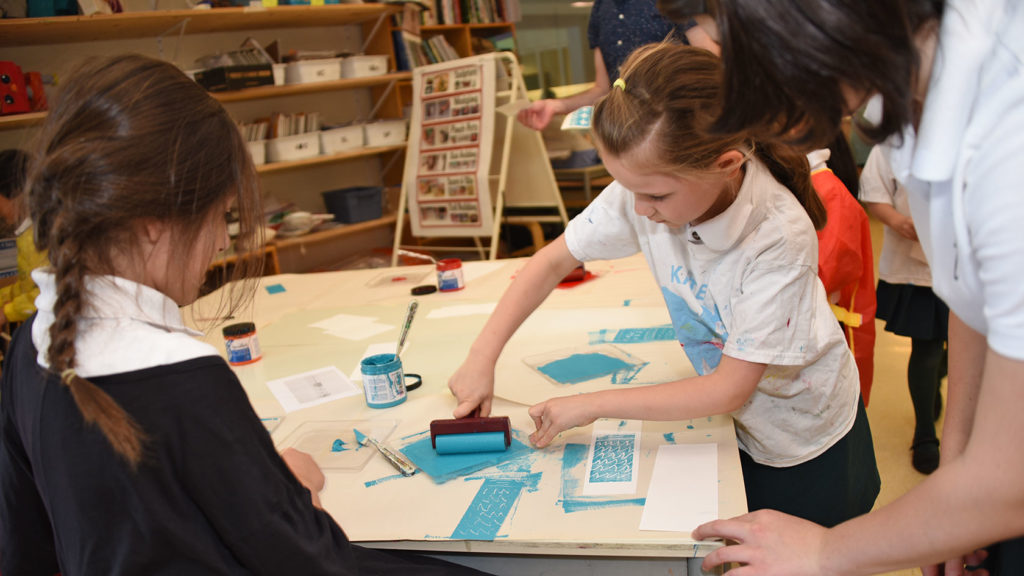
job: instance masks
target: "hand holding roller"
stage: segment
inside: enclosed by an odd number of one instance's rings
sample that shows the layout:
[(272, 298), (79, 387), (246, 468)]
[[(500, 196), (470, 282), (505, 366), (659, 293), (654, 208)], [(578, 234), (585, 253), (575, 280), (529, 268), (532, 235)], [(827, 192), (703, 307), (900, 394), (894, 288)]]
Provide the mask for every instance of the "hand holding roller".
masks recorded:
[(505, 451), (511, 444), (511, 425), (508, 417), (479, 417), (476, 411), (473, 416), (456, 419), (443, 419), (431, 421), (430, 428), (432, 445), (438, 454), (458, 454)]

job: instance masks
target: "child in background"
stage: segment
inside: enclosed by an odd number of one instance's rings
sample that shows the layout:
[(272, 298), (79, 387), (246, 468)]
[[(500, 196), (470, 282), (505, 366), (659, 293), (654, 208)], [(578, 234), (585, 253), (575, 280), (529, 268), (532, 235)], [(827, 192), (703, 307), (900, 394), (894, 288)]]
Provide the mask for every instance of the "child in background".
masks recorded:
[[(23, 322), (35, 312), (35, 298), (39, 295), (39, 290), (30, 274), (32, 270), (48, 265), (46, 253), (37, 249), (33, 238), (34, 234), (30, 219), (24, 217), (23, 200), (22, 194), (28, 157), (23, 151), (15, 149), (0, 151), (0, 218), (16, 239), (17, 249), (17, 278), (15, 282), (0, 289), (0, 325), (10, 322)], [(3, 237), (9, 237), (6, 231)]]
[[(225, 214), (236, 205), (242, 237), (260, 243), (262, 212), (255, 170), (239, 131), (222, 106), (172, 64), (138, 55), (89, 60), (63, 81), (56, 104), (46, 118), (29, 168), (27, 190), (40, 248), (48, 249), (53, 266), (33, 272), (39, 286), (38, 311), (14, 336), (3, 372), (0, 417), (0, 570), (4, 575), (33, 574), (119, 575), (134, 574), (451, 574), (479, 572), (419, 557), (408, 558), (352, 545), (331, 517), (316, 505), (325, 477), (309, 456), (295, 450), (279, 455), (234, 373), (217, 351), (184, 325), (178, 308), (196, 299), (212, 257), (229, 245)], [(232, 311), (254, 292), (255, 282), (232, 284), (245, 292), (225, 290)], [(261, 264), (262, 258), (240, 261), (236, 274)]]
[(886, 321), (885, 330), (911, 339), (911, 351), (907, 371), (907, 379), (915, 415), (915, 431), (911, 447), (913, 468), (924, 474), (930, 474), (938, 467), (940, 455), (935, 423), (940, 414), (942, 401), (940, 389), (943, 376), (943, 354), (948, 331), (949, 308), (931, 289), (931, 272), (914, 227), (906, 190), (894, 177), (888, 159), (888, 152), (884, 144), (875, 146), (870, 153), (861, 176), (861, 196), (869, 213), (885, 225), (884, 240), (879, 263), (878, 302), (877, 317)]
[[(849, 148), (841, 146), (815, 151), (808, 155), (813, 185), (827, 211), (828, 220), (824, 228), (818, 230), (818, 272), (835, 315), (843, 327), (847, 341), (858, 367), (861, 394), (865, 407), (869, 404), (874, 367), (875, 323), (876, 307), (873, 254), (869, 221), (864, 209), (837, 175), (829, 168), (834, 152), (849, 154)], [(836, 140), (845, 143), (845, 137), (840, 133)], [(836, 161), (844, 165), (841, 156)], [(852, 165), (852, 159), (845, 164)]]
[(868, 423), (860, 396), (856, 366), (818, 278), (815, 225), (824, 223), (825, 212), (811, 185), (806, 158), (762, 146), (746, 137), (714, 137), (701, 130), (706, 119), (715, 117), (721, 96), (719, 59), (704, 50), (667, 43), (644, 46), (630, 56), (611, 92), (595, 105), (593, 132), (606, 167), (616, 180), (568, 225), (566, 232), (531, 258), (508, 289), (449, 385), (459, 402), (453, 415), (460, 418), (479, 406), (482, 414), (490, 413), (496, 359), (515, 331), (570, 270), (586, 260), (623, 258), (642, 251), (662, 291), (681, 346), (700, 375), (691, 379), (550, 399), (529, 409), (537, 428), (530, 438), (539, 447), (547, 446), (560, 432), (602, 418), (681, 420), (729, 412), (735, 420), (749, 509), (777, 508), (830, 526), (870, 510), (879, 491), (879, 480)]

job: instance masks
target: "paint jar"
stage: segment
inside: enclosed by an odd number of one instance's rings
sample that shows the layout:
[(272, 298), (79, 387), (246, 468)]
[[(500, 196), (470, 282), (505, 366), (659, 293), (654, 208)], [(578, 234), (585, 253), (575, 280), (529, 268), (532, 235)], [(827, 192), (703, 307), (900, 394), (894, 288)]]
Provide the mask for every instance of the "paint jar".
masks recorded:
[(443, 292), (447, 292), (460, 290), (465, 287), (461, 260), (457, 258), (446, 258), (438, 261), (436, 266), (438, 279), (438, 289)]
[(401, 359), (394, 354), (384, 353), (366, 357), (361, 360), (360, 365), (366, 402), (370, 408), (386, 408), (400, 404), (406, 400), (407, 392)]
[(222, 331), (225, 341), (228, 362), (232, 365), (246, 365), (260, 360), (262, 356), (256, 333), (255, 324), (251, 322), (243, 322), (224, 327)]

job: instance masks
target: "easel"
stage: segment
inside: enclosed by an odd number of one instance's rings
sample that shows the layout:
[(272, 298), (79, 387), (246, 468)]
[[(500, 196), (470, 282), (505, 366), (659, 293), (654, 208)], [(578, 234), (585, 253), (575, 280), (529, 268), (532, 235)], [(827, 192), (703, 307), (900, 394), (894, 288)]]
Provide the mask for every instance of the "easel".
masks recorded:
[[(567, 226), (568, 218), (540, 133), (519, 124), (515, 118), (516, 112), (529, 102), (518, 61), (512, 53), (500, 51), (414, 69), (413, 108), (410, 126), (409, 146), (400, 194), (391, 265), (397, 265), (400, 248), (436, 251), (465, 251), (466, 246), (400, 246), (407, 208), (412, 211), (409, 215), (415, 237), (471, 237), (482, 260), (485, 252), (480, 238), (489, 237), (489, 259), (496, 260), (501, 224), (524, 224), (532, 227), (535, 245), (544, 239), (539, 236), (539, 222), (559, 222)], [(424, 78), (448, 70), (486, 65), (489, 60), (496, 71), (494, 78), (484, 77), (485, 82), (493, 81), (493, 85), (480, 87), (483, 100), (481, 107), (479, 161), (486, 169), (477, 180), (476, 198), (482, 211), (478, 226), (439, 226), (433, 229), (422, 224), (419, 202), (409, 197), (410, 190), (418, 195), (420, 188), (417, 183), (424, 179), (422, 157), (432, 151), (425, 144)], [(514, 156), (519, 167), (514, 178), (509, 178), (510, 160)], [(505, 215), (507, 208), (514, 208), (522, 212), (515, 215)], [(510, 86), (504, 90), (501, 80), (507, 80)], [(451, 124), (451, 119), (438, 124), (432, 126)], [(431, 126), (430, 119), (426, 119), (427, 128)], [(430, 206), (427, 200), (422, 206)], [(503, 68), (508, 75), (500, 73)]]

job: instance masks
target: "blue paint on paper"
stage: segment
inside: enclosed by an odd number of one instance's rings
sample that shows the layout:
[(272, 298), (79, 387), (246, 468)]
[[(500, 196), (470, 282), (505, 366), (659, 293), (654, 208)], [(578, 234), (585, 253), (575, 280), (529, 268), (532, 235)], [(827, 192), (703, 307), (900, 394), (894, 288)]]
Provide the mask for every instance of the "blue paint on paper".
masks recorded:
[(627, 299), (623, 301), (623, 306), (626, 307), (630, 306), (632, 301), (631, 299)]
[[(364, 486), (368, 488), (375, 486), (382, 483), (405, 478), (407, 478), (410, 476), (405, 476), (399, 473), (400, 474), (396, 474), (382, 477), (377, 479), (364, 482)], [(418, 469), (414, 474), (414, 475), (419, 473)]]
[(628, 482), (632, 477), (636, 435), (628, 434), (609, 434), (596, 437), (594, 445), (594, 452), (589, 479), (591, 483)]
[(582, 496), (581, 480), (585, 473), (585, 462), (588, 451), (588, 445), (569, 443), (564, 446), (562, 462), (562, 477), (561, 496), (558, 502), (565, 513), (589, 510), (628, 506), (643, 506), (646, 498), (620, 498), (596, 496)]
[(265, 287), (268, 294), (275, 294), (285, 292), (285, 287), (281, 284), (272, 284), (274, 285), (269, 285)]
[(631, 364), (619, 358), (600, 353), (581, 353), (553, 361), (538, 367), (539, 371), (556, 382), (563, 384), (575, 384), (610, 375), (613, 375), (613, 383), (629, 383), (647, 363), (637, 365)]
[(675, 433), (666, 433), (662, 435), (664, 439), (667, 443), (675, 444)]
[(646, 343), (660, 341), (676, 341), (676, 333), (671, 324), (658, 326), (637, 328), (603, 329), (589, 332), (590, 345), (605, 343), (627, 344), (636, 343)]
[(501, 527), (517, 502), (524, 488), (523, 483), (513, 480), (487, 479), (483, 483), (451, 536), (452, 539), (467, 540), (492, 541), (496, 538)]
[(509, 448), (503, 452), (498, 452), (438, 455), (433, 447), (428, 432), (425, 437), (404, 447), (400, 451), (404, 454), (417, 466), (430, 476), (434, 482), (439, 484), (458, 477), (463, 476), (524, 456), (531, 454), (533, 450), (518, 440), (513, 439)]

